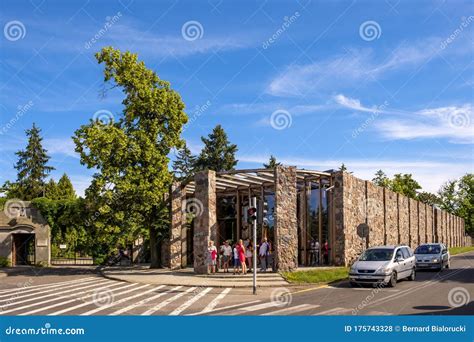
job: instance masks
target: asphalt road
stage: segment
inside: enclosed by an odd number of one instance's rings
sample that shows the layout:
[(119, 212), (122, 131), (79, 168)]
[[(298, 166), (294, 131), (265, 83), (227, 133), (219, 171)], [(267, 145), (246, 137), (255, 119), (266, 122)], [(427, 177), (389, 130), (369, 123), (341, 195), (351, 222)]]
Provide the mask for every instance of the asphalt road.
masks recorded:
[(277, 288), (259, 288), (257, 295), (253, 295), (249, 289), (152, 285), (127, 283), (103, 278), (94, 268), (86, 268), (20, 269), (9, 275), (0, 277), (0, 315), (399, 315), (403, 314), (426, 315), (438, 314), (457, 315), (474, 315), (474, 252), (453, 257), (451, 261), (451, 269), (440, 272), (428, 271), (418, 272), (416, 281), (400, 281), (395, 288), (349, 288), (347, 281), (335, 285)]

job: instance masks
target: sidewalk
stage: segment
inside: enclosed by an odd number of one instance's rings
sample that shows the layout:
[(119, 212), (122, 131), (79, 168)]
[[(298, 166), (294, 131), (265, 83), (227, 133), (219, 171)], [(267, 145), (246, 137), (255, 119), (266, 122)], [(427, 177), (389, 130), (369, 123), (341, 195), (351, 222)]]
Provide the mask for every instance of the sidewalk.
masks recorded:
[[(188, 268), (172, 271), (168, 269), (151, 269), (146, 265), (129, 267), (109, 267), (103, 268), (101, 272), (103, 276), (110, 279), (136, 283), (176, 286), (194, 286), (217, 287), (249, 287), (253, 286), (252, 279), (252, 272), (245, 275), (226, 273), (219, 273), (211, 275), (199, 275), (195, 274), (192, 268)], [(290, 284), (278, 273), (267, 272), (265, 273), (257, 273), (257, 287), (270, 287), (289, 286)]]

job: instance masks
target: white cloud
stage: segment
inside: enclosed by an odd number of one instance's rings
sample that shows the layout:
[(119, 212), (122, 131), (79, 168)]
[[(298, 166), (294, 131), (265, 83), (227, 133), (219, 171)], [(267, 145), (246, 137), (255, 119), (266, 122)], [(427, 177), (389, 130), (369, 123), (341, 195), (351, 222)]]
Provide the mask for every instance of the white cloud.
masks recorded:
[(374, 107), (370, 108), (362, 106), (360, 100), (347, 97), (341, 94), (337, 94), (339, 95), (334, 96), (334, 100), (340, 105), (347, 108), (365, 112), (373, 112), (378, 108)]
[(47, 150), (49, 155), (63, 155), (79, 159), (81, 157), (75, 151), (75, 144), (71, 138), (45, 138), (43, 141), (43, 147)]
[(90, 185), (92, 180), (92, 176), (76, 175), (69, 175), (71, 182), (72, 183), (77, 195), (83, 197), (85, 196), (85, 191)]
[[(333, 159), (309, 159), (294, 157), (282, 157), (277, 155), (277, 160), (285, 165), (298, 166), (296, 167), (323, 171), (329, 169), (338, 169), (343, 162), (348, 167), (349, 171), (353, 172), (356, 177), (367, 180), (371, 180), (377, 170), (381, 169), (390, 177), (397, 173), (411, 173), (420, 184), (425, 191), (435, 192), (448, 180), (458, 178), (473, 169), (474, 162), (466, 163), (430, 161), (385, 160), (355, 160), (347, 159), (343, 160)], [(243, 162), (260, 165), (268, 160), (268, 155), (237, 155), (238, 162)]]
[(305, 65), (291, 65), (281, 74), (271, 81), (267, 89), (268, 93), (275, 96), (300, 96), (319, 91), (330, 91), (367, 81), (375, 80), (385, 73), (397, 69), (413, 65), (419, 65), (428, 61), (440, 52), (440, 38), (430, 38), (423, 41), (412, 43), (412, 45), (402, 44), (392, 51), (382, 62), (376, 61), (372, 50), (366, 49), (362, 50), (348, 49), (345, 53), (334, 56)]
[(388, 119), (375, 122), (375, 127), (386, 139), (396, 139), (407, 140), (421, 138), (446, 138), (453, 143), (470, 144), (474, 143), (474, 112), (471, 104), (465, 104), (461, 106), (452, 106), (426, 109), (414, 112), (409, 118), (399, 119)]

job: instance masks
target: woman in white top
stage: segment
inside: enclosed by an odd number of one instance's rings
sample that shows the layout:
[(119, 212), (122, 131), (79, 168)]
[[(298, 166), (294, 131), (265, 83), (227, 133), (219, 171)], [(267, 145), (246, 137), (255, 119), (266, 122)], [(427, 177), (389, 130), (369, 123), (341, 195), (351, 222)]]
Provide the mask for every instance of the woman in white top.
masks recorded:
[(246, 260), (248, 267), (249, 271), (252, 271), (253, 249), (253, 247), (251, 243), (250, 242), (247, 248), (245, 253), (246, 255)]

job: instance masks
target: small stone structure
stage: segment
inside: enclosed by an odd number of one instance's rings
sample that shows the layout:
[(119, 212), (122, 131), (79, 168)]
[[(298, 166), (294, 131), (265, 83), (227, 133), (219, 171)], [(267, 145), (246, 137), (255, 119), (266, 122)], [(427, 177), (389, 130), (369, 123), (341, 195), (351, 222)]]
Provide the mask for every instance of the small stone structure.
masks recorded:
[(41, 215), (37, 209), (33, 207), (29, 202), (15, 200), (13, 204), (7, 202), (8, 207), (4, 211), (0, 211), (0, 256), (9, 259), (11, 264), (16, 257), (12, 254), (14, 246), (14, 237), (17, 234), (30, 234), (34, 236), (34, 259), (33, 263), (38, 265), (49, 266), (51, 262), (50, 227)]

